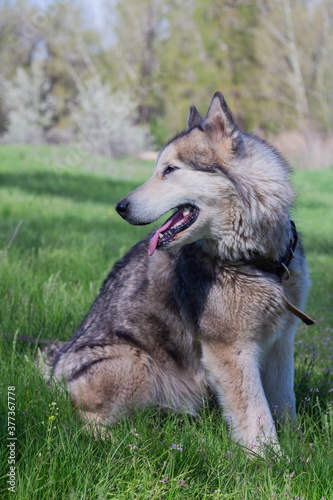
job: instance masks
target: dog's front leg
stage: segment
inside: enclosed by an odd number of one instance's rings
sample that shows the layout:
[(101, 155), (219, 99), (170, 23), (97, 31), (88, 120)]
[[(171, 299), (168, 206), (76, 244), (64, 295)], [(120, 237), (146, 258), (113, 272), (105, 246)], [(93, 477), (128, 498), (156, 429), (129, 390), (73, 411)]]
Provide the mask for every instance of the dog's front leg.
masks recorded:
[(208, 374), (208, 380), (216, 391), (224, 412), (225, 416), (230, 423), (234, 437), (249, 450), (262, 455), (266, 454), (267, 446), (275, 451), (279, 449), (274, 422), (267, 402), (261, 381), (260, 374), (258, 350), (257, 346), (253, 343), (238, 345), (229, 345), (213, 341), (202, 341), (203, 356), (202, 360)]

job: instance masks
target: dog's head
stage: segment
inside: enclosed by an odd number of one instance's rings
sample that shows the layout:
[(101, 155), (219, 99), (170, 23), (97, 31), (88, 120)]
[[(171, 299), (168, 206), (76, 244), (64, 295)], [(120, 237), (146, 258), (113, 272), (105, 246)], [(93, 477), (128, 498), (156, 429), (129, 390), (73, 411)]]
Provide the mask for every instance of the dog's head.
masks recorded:
[(284, 253), (289, 230), (288, 213), (292, 199), (292, 193), (288, 177), (289, 169), (283, 160), (270, 146), (253, 136), (241, 132), (221, 93), (217, 92), (214, 96), (205, 118), (201, 117), (193, 105), (190, 110), (186, 129), (168, 142), (159, 153), (151, 179), (121, 200), (116, 207), (117, 212), (129, 223), (139, 225), (152, 223), (171, 210), (176, 211), (151, 237), (148, 254), (153, 254), (156, 249), (173, 249), (197, 240), (205, 240), (214, 244), (222, 257), (229, 259), (248, 258), (255, 254), (260, 254), (270, 258), (277, 258)]

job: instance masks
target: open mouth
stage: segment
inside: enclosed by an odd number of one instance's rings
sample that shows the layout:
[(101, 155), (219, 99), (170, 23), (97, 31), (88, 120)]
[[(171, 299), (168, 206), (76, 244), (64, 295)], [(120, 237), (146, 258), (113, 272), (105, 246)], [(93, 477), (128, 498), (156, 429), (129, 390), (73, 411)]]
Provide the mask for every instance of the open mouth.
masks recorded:
[(151, 257), (157, 248), (167, 245), (175, 238), (177, 234), (185, 230), (191, 226), (196, 220), (199, 214), (199, 209), (193, 206), (185, 205), (187, 206), (178, 207), (175, 213), (167, 220), (163, 226), (156, 230), (156, 232), (152, 235), (149, 246), (148, 253)]

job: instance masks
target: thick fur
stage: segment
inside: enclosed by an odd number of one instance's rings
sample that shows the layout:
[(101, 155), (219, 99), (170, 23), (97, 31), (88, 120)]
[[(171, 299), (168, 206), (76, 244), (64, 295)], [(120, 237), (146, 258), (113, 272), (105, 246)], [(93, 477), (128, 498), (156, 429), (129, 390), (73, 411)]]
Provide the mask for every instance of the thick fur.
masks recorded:
[[(111, 423), (132, 409), (154, 404), (195, 413), (199, 408), (207, 382), (216, 393), (236, 439), (250, 450), (257, 446), (260, 454), (265, 442), (278, 447), (272, 411), (295, 417), (295, 397), (293, 387), (293, 341), (296, 319), (285, 307), (283, 289), (292, 303), (303, 308), (308, 281), (307, 267), (300, 242), (290, 268), (291, 278), (283, 285), (277, 275), (260, 270), (251, 264), (251, 259), (260, 258), (278, 261), (286, 252), (290, 235), (289, 215), (293, 199), (288, 166), (274, 149), (256, 137), (240, 132), (222, 94), (216, 93), (206, 117), (202, 118), (191, 106), (187, 129), (167, 143), (159, 155), (151, 179), (121, 200), (127, 211), (121, 214), (130, 224), (149, 224), (179, 205), (193, 205), (200, 210), (197, 220), (165, 247), (158, 248), (152, 256), (148, 256), (149, 236), (134, 246), (115, 266), (105, 281), (86, 318), (68, 343), (51, 351), (48, 360), (55, 378), (64, 378), (74, 405), (78, 408), (83, 419), (99, 424)], [(166, 173), (168, 165), (174, 168)]]

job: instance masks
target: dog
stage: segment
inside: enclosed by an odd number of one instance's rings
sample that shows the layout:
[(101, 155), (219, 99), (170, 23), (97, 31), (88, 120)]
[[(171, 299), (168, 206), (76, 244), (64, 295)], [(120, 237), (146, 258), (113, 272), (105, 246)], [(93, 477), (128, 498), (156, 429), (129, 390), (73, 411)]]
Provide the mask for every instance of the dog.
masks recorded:
[(148, 225), (174, 209), (174, 212), (161, 227), (131, 248), (110, 272), (88, 314), (72, 338), (65, 344), (47, 352), (51, 377), (65, 380), (72, 401), (84, 422), (91, 422), (96, 429), (115, 422), (125, 413), (151, 405), (197, 414), (208, 386), (215, 392), (235, 439), (248, 450), (262, 451), (267, 446), (279, 447), (273, 415), (296, 417), (293, 383), (293, 341), (297, 319), (293, 312), (301, 317), (309, 281), (305, 256), (290, 214), (294, 196), (290, 181), (290, 168), (278, 152), (261, 139), (240, 130), (222, 94), (217, 91), (212, 100), (206, 116), (202, 117), (192, 105), (186, 129), (171, 139), (160, 151), (151, 178), (116, 204), (116, 210), (124, 220), (133, 225)]

